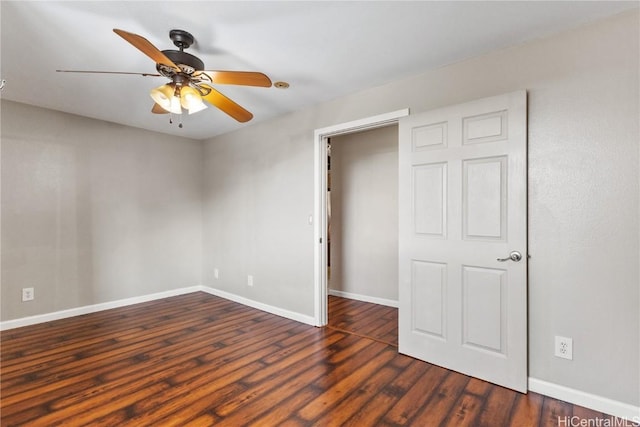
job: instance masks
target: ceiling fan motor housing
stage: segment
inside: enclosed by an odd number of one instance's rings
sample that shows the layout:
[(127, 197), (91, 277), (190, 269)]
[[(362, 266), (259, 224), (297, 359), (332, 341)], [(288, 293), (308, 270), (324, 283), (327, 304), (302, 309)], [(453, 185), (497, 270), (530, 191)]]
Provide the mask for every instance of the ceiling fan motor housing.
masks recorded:
[[(198, 58), (188, 53), (182, 51), (172, 50), (163, 50), (162, 53), (181, 69), (185, 73), (189, 75), (196, 71), (200, 71), (204, 70), (204, 63)], [(164, 74), (160, 68), (162, 64), (158, 64), (157, 69), (162, 74)]]

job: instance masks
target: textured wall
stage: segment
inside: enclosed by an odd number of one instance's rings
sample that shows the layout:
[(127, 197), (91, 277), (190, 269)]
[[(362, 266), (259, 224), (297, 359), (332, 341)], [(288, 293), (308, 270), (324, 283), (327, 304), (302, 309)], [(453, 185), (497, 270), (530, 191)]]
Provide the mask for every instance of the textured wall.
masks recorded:
[[(202, 143), (10, 102), (2, 101), (2, 218), (2, 307), (2, 321), (201, 284), (202, 226)], [(29, 302), (21, 302), (22, 287), (34, 287), (36, 299)]]

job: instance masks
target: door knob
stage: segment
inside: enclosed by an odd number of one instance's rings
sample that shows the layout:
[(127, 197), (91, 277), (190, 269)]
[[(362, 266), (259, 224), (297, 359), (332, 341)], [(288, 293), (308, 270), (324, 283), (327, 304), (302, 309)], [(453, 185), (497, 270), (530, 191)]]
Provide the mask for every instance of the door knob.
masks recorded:
[(497, 258), (497, 261), (501, 262), (505, 262), (510, 260), (515, 262), (519, 262), (522, 258), (522, 256), (520, 252), (516, 251), (512, 251), (507, 258)]

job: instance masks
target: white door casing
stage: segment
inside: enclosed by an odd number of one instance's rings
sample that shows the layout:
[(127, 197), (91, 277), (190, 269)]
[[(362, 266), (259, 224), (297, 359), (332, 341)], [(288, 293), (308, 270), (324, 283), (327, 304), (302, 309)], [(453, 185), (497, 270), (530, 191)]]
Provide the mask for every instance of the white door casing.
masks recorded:
[[(527, 390), (527, 205), (526, 90), (412, 115), (399, 120), (399, 351), (416, 358), (523, 392)], [(508, 259), (513, 250), (523, 255), (520, 261)]]

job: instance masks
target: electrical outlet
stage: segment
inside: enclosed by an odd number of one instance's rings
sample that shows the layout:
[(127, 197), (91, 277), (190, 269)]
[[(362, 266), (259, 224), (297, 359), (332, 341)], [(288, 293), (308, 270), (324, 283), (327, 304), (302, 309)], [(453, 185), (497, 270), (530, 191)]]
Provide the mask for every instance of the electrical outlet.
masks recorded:
[(22, 301), (24, 302), (34, 300), (35, 296), (34, 292), (34, 288), (22, 288)]
[(214, 271), (214, 278), (217, 279), (219, 278), (219, 272), (218, 268), (215, 268)]
[(253, 277), (252, 275), (248, 275), (248, 279), (247, 284), (248, 286), (252, 287), (254, 283), (253, 282)]
[(567, 337), (555, 336), (555, 356), (571, 360), (573, 359), (572, 343), (572, 339)]

